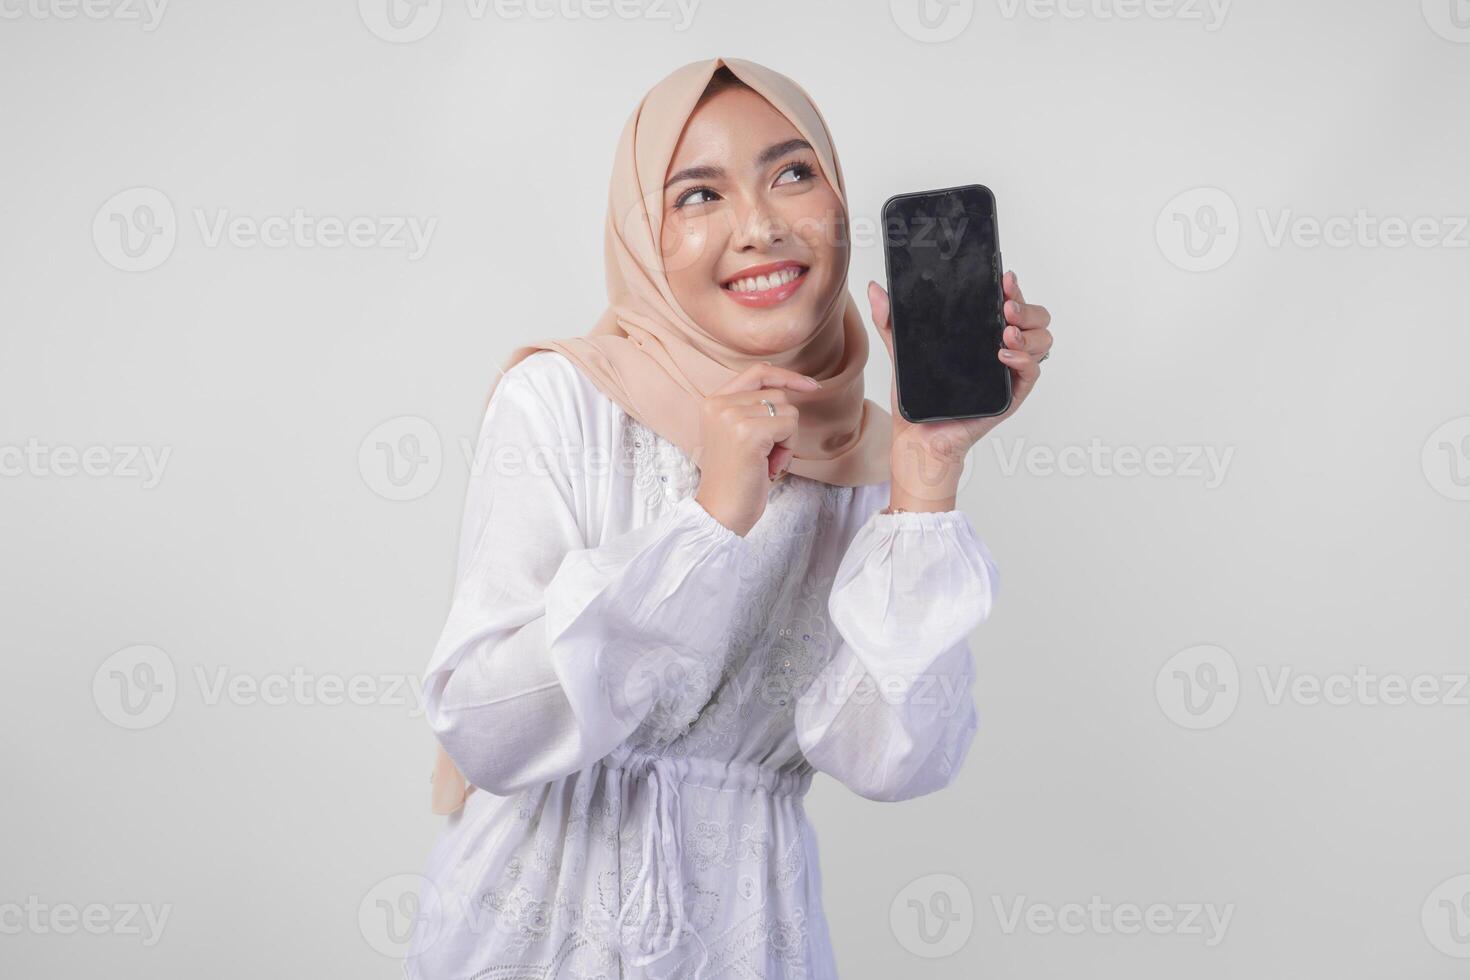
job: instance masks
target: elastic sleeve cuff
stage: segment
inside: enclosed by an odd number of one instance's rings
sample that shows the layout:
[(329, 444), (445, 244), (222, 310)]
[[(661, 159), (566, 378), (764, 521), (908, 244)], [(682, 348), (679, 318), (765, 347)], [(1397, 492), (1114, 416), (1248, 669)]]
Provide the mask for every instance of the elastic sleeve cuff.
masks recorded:
[(734, 546), (743, 553), (747, 540), (714, 518), (698, 501), (694, 496), (690, 495), (679, 501), (673, 510), (679, 517), (689, 521), (712, 537), (714, 542), (719, 545)]
[(903, 530), (921, 529), (926, 530), (967, 528), (973, 536), (974, 530), (965, 511), (957, 509), (946, 511), (885, 513), (881, 510), (873, 513), (869, 520), (878, 530), (890, 533)]
[(998, 573), (986, 547), (976, 533), (965, 511), (874, 513), (855, 535), (838, 569), (828, 604), (833, 624), (874, 678), (912, 679), (926, 671), (946, 651), (960, 643), (988, 616), (997, 591)]

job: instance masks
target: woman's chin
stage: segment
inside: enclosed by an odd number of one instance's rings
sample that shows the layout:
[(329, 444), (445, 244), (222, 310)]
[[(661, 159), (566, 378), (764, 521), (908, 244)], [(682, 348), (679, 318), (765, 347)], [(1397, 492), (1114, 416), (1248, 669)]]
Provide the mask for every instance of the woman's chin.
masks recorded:
[(741, 309), (733, 312), (727, 311), (720, 317), (721, 331), (729, 345), (750, 356), (770, 356), (800, 346), (810, 339), (820, 325), (817, 321), (818, 313), (807, 302), (794, 305), (783, 305), (774, 307)]
[(814, 324), (809, 321), (788, 316), (774, 317), (763, 315), (753, 315), (746, 322), (731, 327), (736, 336), (733, 345), (749, 356), (771, 356), (799, 347), (814, 334)]

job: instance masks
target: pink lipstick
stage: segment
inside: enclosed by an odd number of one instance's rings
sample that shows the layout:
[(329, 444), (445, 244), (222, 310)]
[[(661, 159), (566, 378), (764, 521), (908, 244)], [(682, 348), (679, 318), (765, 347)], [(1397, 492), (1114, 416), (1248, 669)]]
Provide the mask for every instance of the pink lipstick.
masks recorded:
[(742, 305), (755, 308), (772, 306), (782, 303), (797, 291), (804, 282), (808, 267), (800, 263), (788, 260), (749, 267), (723, 280), (721, 286), (728, 296)]

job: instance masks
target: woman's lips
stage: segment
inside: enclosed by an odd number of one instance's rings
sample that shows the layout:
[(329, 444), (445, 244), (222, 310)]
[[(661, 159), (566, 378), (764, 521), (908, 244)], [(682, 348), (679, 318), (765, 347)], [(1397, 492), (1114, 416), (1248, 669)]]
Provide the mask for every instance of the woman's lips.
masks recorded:
[[(783, 302), (796, 292), (804, 282), (808, 268), (793, 262), (781, 262), (745, 270), (722, 286), (722, 292), (743, 306), (755, 308), (774, 306)], [(730, 287), (736, 281), (761, 275), (769, 276), (786, 269), (792, 269), (798, 274), (790, 281), (762, 290), (736, 291)]]

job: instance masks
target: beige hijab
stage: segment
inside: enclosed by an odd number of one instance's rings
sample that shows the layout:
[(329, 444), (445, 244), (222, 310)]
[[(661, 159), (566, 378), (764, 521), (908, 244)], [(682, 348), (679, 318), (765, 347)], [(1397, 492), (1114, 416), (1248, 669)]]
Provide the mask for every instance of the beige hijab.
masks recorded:
[[(609, 307), (586, 336), (538, 341), (512, 351), (501, 372), (538, 350), (555, 349), (573, 361), (595, 386), (634, 418), (700, 460), (699, 402), (750, 365), (764, 360), (814, 377), (823, 384), (816, 392), (785, 392), (801, 415), (789, 472), (831, 484), (856, 486), (889, 480), (890, 413), (864, 397), (863, 376), (869, 345), (861, 312), (847, 289), (846, 272), (817, 330), (798, 347), (770, 355), (747, 355), (720, 342), (685, 313), (671, 291), (660, 246), (666, 173), (685, 125), (716, 70), (723, 65), (781, 112), (813, 147), (821, 168), (847, 210), (843, 175), (826, 122), (804, 90), (790, 78), (755, 63), (735, 58), (715, 58), (687, 64), (651, 88), (625, 124), (616, 152), (605, 225), (605, 262)], [(450, 814), (461, 807), (470, 787), (441, 747), (433, 775), (433, 810)]]

